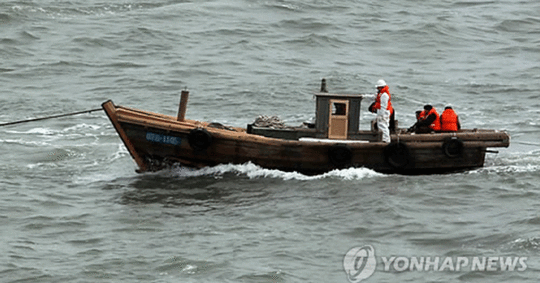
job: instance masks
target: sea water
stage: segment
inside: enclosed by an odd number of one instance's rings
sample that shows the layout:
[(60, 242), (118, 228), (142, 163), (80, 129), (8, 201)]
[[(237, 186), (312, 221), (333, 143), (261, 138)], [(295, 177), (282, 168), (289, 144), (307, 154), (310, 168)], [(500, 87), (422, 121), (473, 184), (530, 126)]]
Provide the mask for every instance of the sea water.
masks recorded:
[[(429, 102), (439, 111), (451, 103), (459, 116), (463, 127), (506, 130), (511, 136), (511, 146), (487, 154), (485, 168), (457, 174), (408, 176), (382, 174), (363, 168), (338, 170), (315, 176), (265, 169), (252, 164), (225, 164), (199, 170), (176, 168), (155, 173), (136, 174), (136, 166), (103, 112), (0, 127), (0, 282), (358, 282), (537, 282), (540, 265), (540, 149), (538, 120), (540, 111), (540, 1), (315, 1), (279, 0), (183, 1), (173, 0), (51, 1), (14, 0), (0, 2), (0, 123), (96, 108), (109, 98), (118, 104), (176, 116), (181, 89), (190, 90), (187, 118), (244, 127), (259, 115), (279, 115), (287, 124), (297, 125), (315, 116), (313, 95), (325, 77), (331, 93), (374, 93), (376, 80), (383, 78), (388, 84), (401, 128), (414, 124), (414, 112)], [(364, 104), (360, 127), (368, 130), (372, 116)], [(368, 259), (376, 265), (361, 266)], [(357, 262), (347, 262), (350, 253)]]

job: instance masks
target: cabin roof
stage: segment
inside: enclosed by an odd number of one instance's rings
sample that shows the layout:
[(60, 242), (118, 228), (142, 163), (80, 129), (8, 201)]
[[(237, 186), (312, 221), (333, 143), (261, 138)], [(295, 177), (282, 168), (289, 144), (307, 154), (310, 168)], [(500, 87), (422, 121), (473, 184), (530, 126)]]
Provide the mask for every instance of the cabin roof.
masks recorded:
[(340, 98), (363, 98), (363, 95), (361, 94), (341, 94), (331, 93), (319, 92), (314, 94), (316, 95), (315, 96), (319, 97), (323, 97)]

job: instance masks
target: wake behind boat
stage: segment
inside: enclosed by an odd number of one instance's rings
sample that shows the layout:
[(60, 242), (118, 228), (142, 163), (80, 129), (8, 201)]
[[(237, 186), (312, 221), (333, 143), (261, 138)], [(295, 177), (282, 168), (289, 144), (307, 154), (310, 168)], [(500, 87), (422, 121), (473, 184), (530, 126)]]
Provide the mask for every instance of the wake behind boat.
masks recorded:
[(505, 132), (495, 130), (465, 129), (450, 133), (438, 133), (414, 134), (398, 128), (391, 135), (391, 143), (384, 143), (378, 130), (360, 130), (360, 106), (364, 96), (360, 94), (335, 94), (324, 92), (316, 93), (316, 118), (313, 124), (306, 123), (298, 127), (275, 127), (257, 124), (250, 124), (245, 128), (229, 127), (218, 124), (184, 119), (189, 95), (188, 91), (182, 91), (179, 113), (177, 117), (150, 112), (116, 105), (110, 100), (103, 103), (102, 106), (128, 150), (138, 166), (138, 172), (157, 171), (177, 163), (189, 167), (199, 168), (221, 164), (240, 164), (251, 162), (265, 168), (299, 172), (305, 174), (319, 174), (336, 169), (355, 167), (366, 167), (382, 173), (422, 174), (452, 172), (472, 169), (484, 166), (485, 154), (493, 147), (509, 147), (510, 136)]

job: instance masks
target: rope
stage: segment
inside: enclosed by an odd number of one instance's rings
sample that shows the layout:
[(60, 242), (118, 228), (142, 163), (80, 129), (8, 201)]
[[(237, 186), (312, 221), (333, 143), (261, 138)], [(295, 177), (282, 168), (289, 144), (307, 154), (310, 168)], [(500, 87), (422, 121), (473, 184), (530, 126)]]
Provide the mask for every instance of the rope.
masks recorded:
[(287, 128), (287, 127), (283, 121), (277, 116), (268, 116), (262, 115), (258, 117), (257, 117), (255, 121), (253, 123), (254, 126), (259, 127), (268, 127), (274, 129), (283, 129)]
[(23, 120), (11, 122), (0, 124), (0, 127), (30, 122), (39, 121), (48, 119), (59, 118), (63, 117), (76, 115), (94, 112), (104, 110), (101, 108), (95, 108), (97, 109), (93, 109), (75, 112), (50, 116), (37, 118), (25, 120)]

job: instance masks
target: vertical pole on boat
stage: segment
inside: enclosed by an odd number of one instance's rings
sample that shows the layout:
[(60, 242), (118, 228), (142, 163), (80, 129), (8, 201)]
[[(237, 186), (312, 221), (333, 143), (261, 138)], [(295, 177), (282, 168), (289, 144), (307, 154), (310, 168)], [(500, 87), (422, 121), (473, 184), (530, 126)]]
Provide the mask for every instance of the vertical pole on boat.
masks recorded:
[(180, 121), (184, 121), (187, 107), (187, 104), (189, 96), (189, 91), (185, 90), (182, 90), (181, 95), (180, 103), (179, 108), (177, 120)]
[(326, 93), (327, 91), (328, 93), (326, 86), (326, 80), (324, 77), (321, 82), (321, 88), (320, 92)]

